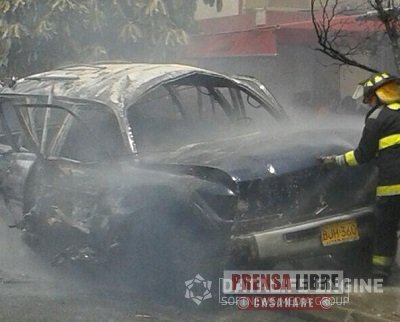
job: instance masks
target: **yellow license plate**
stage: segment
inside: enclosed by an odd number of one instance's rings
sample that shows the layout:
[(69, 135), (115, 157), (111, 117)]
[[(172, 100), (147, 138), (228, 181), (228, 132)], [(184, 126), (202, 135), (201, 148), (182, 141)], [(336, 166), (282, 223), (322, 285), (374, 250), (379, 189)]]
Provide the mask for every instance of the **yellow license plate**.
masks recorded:
[(326, 225), (321, 228), (321, 241), (323, 246), (327, 246), (331, 245), (338, 244), (345, 242), (357, 240), (359, 239), (359, 234), (356, 220), (349, 220), (345, 221)]

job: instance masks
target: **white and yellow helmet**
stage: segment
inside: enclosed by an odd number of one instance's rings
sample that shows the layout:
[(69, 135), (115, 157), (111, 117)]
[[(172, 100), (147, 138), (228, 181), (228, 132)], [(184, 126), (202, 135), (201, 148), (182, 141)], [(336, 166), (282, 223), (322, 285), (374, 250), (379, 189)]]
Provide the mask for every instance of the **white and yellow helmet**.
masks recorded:
[(353, 99), (358, 99), (362, 97), (366, 98), (375, 93), (381, 101), (385, 103), (390, 103), (400, 100), (400, 91), (399, 78), (395, 77), (384, 72), (382, 73), (377, 73), (372, 75), (367, 79), (359, 83), (353, 95)]

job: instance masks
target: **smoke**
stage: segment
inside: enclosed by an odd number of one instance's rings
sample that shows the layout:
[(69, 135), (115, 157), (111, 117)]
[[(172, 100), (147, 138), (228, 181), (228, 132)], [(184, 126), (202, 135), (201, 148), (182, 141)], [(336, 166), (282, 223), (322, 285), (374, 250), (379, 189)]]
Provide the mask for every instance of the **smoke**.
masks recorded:
[[(82, 160), (81, 164), (63, 160), (44, 162), (36, 174), (36, 185), (30, 193), (40, 192), (30, 210), (30, 215), (45, 223), (49, 229), (37, 231), (42, 239), (41, 249), (33, 251), (20, 241), (20, 231), (7, 229), (3, 223), (0, 230), (4, 247), (0, 255), (1, 269), (10, 281), (14, 279), (22, 282), (16, 294), (44, 294), (51, 298), (67, 298), (69, 302), (76, 294), (86, 302), (86, 296), (101, 297), (89, 302), (94, 306), (106, 300), (119, 302), (118, 308), (138, 304), (138, 298), (147, 303), (170, 304), (177, 300), (185, 306), (184, 283), (199, 273), (210, 280), (221, 275), (226, 239), (221, 238), (225, 233), (207, 226), (199, 217), (205, 214), (213, 215), (212, 210), (224, 213), (231, 211), (234, 202), (228, 181), (232, 184), (232, 178), (250, 182), (265, 177), (267, 169), (275, 169), (269, 174), (279, 176), (317, 166), (317, 157), (329, 153), (340, 153), (355, 146), (361, 132), (363, 117), (328, 113), (309, 113), (292, 109), (290, 120), (280, 123), (255, 101), (244, 99), (247, 114), (228, 119), (224, 113), (224, 101), (220, 98), (230, 92), (217, 83), (220, 96), (211, 93), (209, 82), (198, 91), (186, 83), (177, 84), (183, 90), (177, 91), (184, 105), (190, 107), (185, 116), (172, 104), (171, 93), (163, 87), (150, 94), (151, 100), (144, 99), (128, 109), (128, 116), (141, 158), (137, 160), (131, 155), (123, 155), (117, 122), (109, 122), (109, 113), (96, 114), (96, 107), (88, 113), (78, 113), (85, 126), (78, 122), (65, 127), (71, 133), (56, 140), (51, 136), (61, 132), (55, 131), (49, 134), (48, 151), (69, 159)], [(54, 114), (54, 126), (60, 120), (73, 120)], [(50, 148), (54, 142), (64, 145), (60, 150)], [(104, 165), (94, 163), (100, 160), (106, 161)], [(93, 311), (82, 315), (93, 317)]]

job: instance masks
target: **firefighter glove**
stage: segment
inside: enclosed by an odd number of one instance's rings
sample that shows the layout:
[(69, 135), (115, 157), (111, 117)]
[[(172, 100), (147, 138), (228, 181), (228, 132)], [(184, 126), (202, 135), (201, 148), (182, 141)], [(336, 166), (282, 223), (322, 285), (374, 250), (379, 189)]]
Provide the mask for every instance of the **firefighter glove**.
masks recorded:
[(345, 165), (344, 156), (340, 155), (334, 156), (336, 155), (331, 155), (329, 156), (322, 156), (318, 158), (318, 160), (323, 168), (331, 169)]

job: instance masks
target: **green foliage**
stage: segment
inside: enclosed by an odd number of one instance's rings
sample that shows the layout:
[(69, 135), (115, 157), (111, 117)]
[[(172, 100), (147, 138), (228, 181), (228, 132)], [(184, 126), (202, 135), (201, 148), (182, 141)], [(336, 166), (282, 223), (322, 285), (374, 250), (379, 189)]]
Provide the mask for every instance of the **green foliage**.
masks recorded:
[[(50, 68), (62, 64), (72, 62), (80, 62), (109, 59), (123, 59), (141, 61), (162, 61), (175, 54), (181, 45), (187, 43), (188, 33), (196, 28), (193, 18), (196, 7), (196, 0), (0, 0), (0, 65), (3, 69), (3, 74), (14, 75), (22, 75)], [(220, 11), (222, 2), (219, 0), (216, 5)]]

